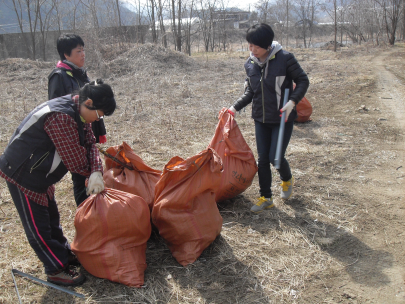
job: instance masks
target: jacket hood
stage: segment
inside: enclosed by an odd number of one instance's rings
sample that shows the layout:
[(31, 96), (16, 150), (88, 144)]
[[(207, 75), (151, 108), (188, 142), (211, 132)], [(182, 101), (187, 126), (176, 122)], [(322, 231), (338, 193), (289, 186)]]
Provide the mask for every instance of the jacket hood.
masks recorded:
[(265, 65), (268, 61), (272, 59), (275, 54), (282, 49), (282, 46), (277, 41), (273, 41), (273, 42), (271, 46), (271, 50), (267, 57), (263, 62), (259, 61), (259, 59), (252, 55), (254, 54), (250, 53), (250, 58), (257, 64), (261, 67)]
[(271, 50), (266, 59), (262, 62), (259, 61), (259, 59), (253, 56), (251, 52), (250, 57), (256, 64), (257, 64), (261, 67), (266, 66), (265, 71), (265, 77), (267, 77), (268, 71), (268, 61), (272, 60), (278, 51), (279, 52), (282, 48), (282, 46), (277, 41), (273, 41), (272, 45), (271, 46)]
[(81, 68), (80, 68), (71, 62), (67, 60), (62, 60), (64, 61), (58, 61), (56, 67), (57, 68), (62, 68), (68, 70), (77, 70), (82, 72), (83, 73), (87, 72), (86, 71), (83, 67)]
[(56, 65), (57, 68), (63, 68), (67, 70), (72, 70), (72, 68), (67, 64), (61, 61), (58, 61)]

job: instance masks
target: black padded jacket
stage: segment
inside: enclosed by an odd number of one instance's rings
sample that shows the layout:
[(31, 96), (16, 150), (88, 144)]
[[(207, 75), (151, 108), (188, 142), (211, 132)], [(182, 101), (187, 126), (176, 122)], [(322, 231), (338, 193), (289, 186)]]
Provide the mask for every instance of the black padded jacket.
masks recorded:
[[(62, 64), (70, 68), (61, 67), (57, 67), (52, 71), (48, 77), (48, 98), (49, 100), (69, 94), (77, 91), (87, 83), (91, 82), (85, 71), (80, 70), (75, 68), (65, 63)], [(96, 142), (99, 143), (101, 138), (105, 137), (106, 131), (103, 119), (92, 123), (92, 129), (96, 139)]]
[[(252, 102), (252, 118), (258, 122), (267, 123), (280, 123), (280, 110), (283, 106), (285, 89), (289, 88), (289, 95), (288, 100), (292, 100), (297, 104), (305, 95), (309, 86), (309, 80), (307, 75), (301, 67), (293, 54), (281, 49), (263, 66), (261, 67), (249, 57), (244, 65), (247, 76), (245, 86), (245, 93), (233, 105), (238, 112)], [(294, 121), (297, 115), (295, 108), (288, 118), (288, 121)], [(293, 83), (297, 86), (293, 90)]]

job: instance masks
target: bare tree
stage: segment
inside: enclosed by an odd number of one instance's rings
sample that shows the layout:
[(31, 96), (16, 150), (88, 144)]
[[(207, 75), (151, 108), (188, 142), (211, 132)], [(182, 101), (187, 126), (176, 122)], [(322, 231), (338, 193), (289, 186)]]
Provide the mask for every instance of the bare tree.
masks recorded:
[(119, 41), (122, 48), (123, 43), (126, 41), (126, 37), (124, 31), (121, 18), (121, 14), (120, 1), (118, 0), (115, 1), (116, 6), (116, 10), (118, 22), (118, 30), (120, 41)]
[(118, 17), (118, 25), (121, 29), (122, 24), (121, 19), (120, 7), (120, 3), (119, 0), (116, 0), (116, 4)]
[(195, 2), (195, 0), (191, 0), (188, 4), (188, 5), (187, 9), (182, 10), (188, 13), (188, 17), (186, 21), (186, 24), (184, 24), (185, 32), (185, 45), (186, 51), (189, 56), (191, 56), (192, 33), (192, 26), (193, 28), (195, 18), (193, 18)]
[[(40, 0), (12, 0), (14, 10), (16, 14), (20, 30), (23, 35), (23, 40), (27, 48), (31, 53), (31, 57), (34, 61), (36, 58), (36, 32), (38, 27), (38, 23), (41, 3)], [(29, 42), (27, 38), (24, 34), (25, 32), (25, 26), (28, 26), (29, 30), (30, 40)], [(25, 14), (28, 20), (24, 20)]]
[(59, 34), (59, 35), (61, 34), (62, 26), (63, 26), (62, 22), (63, 17), (61, 13), (60, 4), (61, 6), (61, 1), (59, 0), (52, 0), (52, 4), (54, 8), (54, 22), (52, 23), (56, 24)]
[(182, 21), (181, 23), (182, 17), (182, 2), (181, 0), (177, 0), (178, 2), (178, 10), (177, 14), (178, 22), (176, 40), (176, 47), (179, 52), (181, 52), (182, 44), (182, 37), (181, 33), (182, 27)]
[(126, 36), (124, 31), (123, 22), (121, 14), (121, 5), (119, 0), (112, 1), (110, 0), (97, 0), (97, 5), (104, 9), (99, 10), (98, 15), (98, 19), (100, 23), (104, 27), (110, 27), (113, 31), (110, 35), (110, 41), (116, 43), (119, 47), (120, 50), (125, 50), (127, 46), (125, 45), (126, 40)]
[(338, 9), (338, 18), (340, 26), (339, 25), (340, 33), (340, 42), (342, 45), (343, 41), (343, 31), (345, 19), (345, 0), (340, 0), (340, 6)]
[(373, 20), (375, 20), (377, 30), (376, 33), (375, 38), (377, 46), (378, 45), (380, 44), (380, 40), (379, 38), (381, 34), (382, 30), (382, 19), (381, 15), (382, 15), (380, 10), (377, 10), (375, 1), (373, 1)]
[(143, 30), (141, 29), (143, 24), (143, 18), (142, 20), (143, 12), (143, 7), (141, 7), (141, 0), (137, 0), (137, 4), (136, 23), (137, 26), (136, 31), (136, 42), (139, 43), (144, 44), (145, 42), (145, 34)]
[(212, 43), (213, 23), (214, 21), (213, 14), (215, 7), (215, 0), (214, 1), (208, 0), (209, 1), (200, 0), (198, 4), (199, 4), (199, 11), (198, 16), (200, 19), (200, 29), (202, 33), (203, 39), (203, 43), (205, 51), (206, 52), (210, 51), (210, 46)]
[(259, 20), (259, 21), (264, 23), (268, 23), (268, 16), (269, 14), (271, 6), (272, 8), (271, 1), (272, 0), (259, 0), (255, 6), (256, 9), (258, 14)]
[(370, 20), (372, 19), (379, 20), (378, 15), (374, 15), (373, 3), (368, 0), (353, 0), (345, 9), (345, 14), (346, 22), (344, 26), (346, 33), (354, 43), (360, 44), (364, 41), (367, 41), (367, 32), (374, 31), (372, 24), (374, 21)]
[[(74, 34), (81, 25), (77, 22), (81, 15), (88, 15), (88, 12), (85, 7), (83, 7), (80, 0), (69, 0), (68, 2), (64, 0), (53, 0), (55, 3), (55, 8), (57, 11), (58, 17), (58, 23), (59, 31), (61, 31), (61, 28), (69, 28)], [(66, 24), (67, 25), (63, 26), (63, 21), (64, 17), (66, 20)], [(87, 19), (85, 17), (86, 23), (88, 23)], [(59, 12), (64, 12), (63, 15)], [(84, 24), (86, 27), (88, 24)]]
[(42, 57), (45, 62), (46, 60), (46, 47), (47, 35), (49, 30), (51, 26), (50, 22), (51, 18), (51, 15), (54, 9), (54, 2), (48, 2), (47, 4), (46, 0), (36, 2), (38, 3), (37, 8), (38, 12), (37, 14), (39, 23), (39, 27), (41, 35), (41, 41)]
[(182, 31), (183, 27), (182, 23), (183, 11), (182, 9), (183, 3), (181, 0), (171, 0), (170, 4), (171, 22), (171, 26), (173, 37), (173, 41), (176, 50), (181, 52), (182, 48)]
[(402, 18), (403, 16), (402, 23), (402, 39), (405, 40), (405, 0), (403, 0), (402, 3)]
[(147, 7), (151, 9), (148, 9), (148, 10), (150, 22), (151, 26), (152, 38), (153, 43), (157, 43), (157, 33), (156, 28), (155, 11), (155, 2), (154, 0), (150, 0), (150, 6)]
[(157, 6), (158, 12), (158, 17), (160, 28), (161, 36), (162, 40), (162, 44), (166, 49), (168, 45), (167, 44), (166, 32), (164, 22), (163, 11), (163, 7), (162, 0), (158, 0), (158, 8)]
[(312, 38), (313, 28), (314, 23), (315, 13), (318, 3), (314, 0), (294, 0), (293, 4), (293, 8), (298, 18), (298, 22), (296, 23), (296, 27), (300, 33), (304, 43), (304, 47), (306, 48), (310, 46)]
[(337, 48), (337, 39), (338, 19), (338, 0), (329, 0), (325, 3), (327, 4), (331, 4), (332, 6), (332, 8), (328, 8), (330, 7), (324, 4), (322, 7), (322, 10), (326, 12), (332, 19), (334, 24), (334, 52), (336, 52)]
[(227, 8), (229, 1), (227, 0), (219, 0), (219, 9), (217, 17), (217, 27), (219, 34), (218, 38), (219, 42), (220, 45), (222, 41), (222, 50), (226, 52), (227, 38)]
[(402, 39), (405, 40), (405, 0), (402, 0)]
[(177, 45), (176, 43), (177, 39), (176, 21), (176, 12), (175, 14), (176, 8), (176, 4), (175, 0), (171, 0), (171, 5), (172, 23), (172, 27), (171, 25), (172, 31), (174, 41), (175, 49)]
[(396, 32), (398, 24), (402, 10), (403, 0), (375, 0), (378, 5), (379, 5), (383, 12), (383, 20), (385, 27), (386, 34), (390, 45), (394, 45), (396, 38)]
[(269, 25), (272, 26), (273, 30), (274, 30), (277, 41), (283, 44), (283, 40), (287, 33), (286, 21), (287, 17), (286, 12), (286, 0), (276, 0), (269, 8), (269, 13), (268, 17), (269, 21)]
[(80, 0), (81, 5), (82, 4), (90, 11), (91, 15), (91, 23), (92, 25), (96, 30), (99, 29), (99, 22), (97, 13), (97, 9), (96, 0)]
[(333, 21), (334, 19), (334, 52), (336, 52), (337, 48), (337, 16), (337, 0), (332, 0), (333, 2), (333, 8), (334, 16)]

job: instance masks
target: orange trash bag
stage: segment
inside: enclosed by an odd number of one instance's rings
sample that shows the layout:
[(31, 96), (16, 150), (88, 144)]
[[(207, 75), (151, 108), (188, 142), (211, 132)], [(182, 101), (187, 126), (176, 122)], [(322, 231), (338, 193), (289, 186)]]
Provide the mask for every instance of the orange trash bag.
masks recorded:
[(76, 233), (71, 248), (78, 258), (83, 267), (91, 274), (97, 277), (124, 284), (129, 286), (140, 287), (144, 284), (144, 272), (146, 268), (146, 254), (147, 242), (151, 233), (150, 213), (147, 203), (141, 197), (122, 191), (106, 188), (102, 193), (88, 197), (77, 209), (74, 222)]
[[(310, 117), (312, 113), (312, 106), (306, 97), (304, 96), (296, 106), (297, 116), (297, 117), (295, 120), (295, 122), (304, 122), (312, 120), (310, 118)], [(295, 89), (296, 84), (294, 82), (293, 87)]]
[(298, 115), (296, 119), (294, 120), (297, 122), (305, 122), (311, 120), (310, 117), (312, 113), (312, 107), (310, 103), (306, 97), (303, 97), (300, 102), (296, 105), (296, 110)]
[(165, 239), (172, 254), (179, 263), (184, 266), (194, 262), (201, 254), (203, 250), (209, 246), (220, 233), (222, 226), (222, 219), (215, 201), (214, 187), (220, 181), (222, 168), (221, 159), (213, 149), (207, 149), (194, 156), (184, 160), (176, 155), (166, 164), (161, 178), (155, 187), (155, 201), (152, 212), (152, 222), (158, 229), (161, 236)]
[(151, 211), (154, 198), (155, 186), (160, 178), (162, 172), (158, 170), (153, 169), (144, 163), (142, 159), (136, 154), (126, 142), (123, 142), (122, 145), (110, 147), (105, 152), (114, 157), (122, 163), (120, 164), (105, 155), (105, 161), (106, 169), (104, 170), (103, 177), (106, 188), (107, 187), (123, 191), (137, 195), (143, 198), (149, 206)]
[(246, 190), (251, 185), (258, 168), (252, 151), (246, 142), (234, 118), (227, 110), (227, 108), (223, 108), (219, 114), (219, 121), (214, 135), (208, 147), (214, 149), (222, 159), (223, 165), (223, 172), (221, 180), (216, 191), (216, 202), (218, 202), (232, 198)]

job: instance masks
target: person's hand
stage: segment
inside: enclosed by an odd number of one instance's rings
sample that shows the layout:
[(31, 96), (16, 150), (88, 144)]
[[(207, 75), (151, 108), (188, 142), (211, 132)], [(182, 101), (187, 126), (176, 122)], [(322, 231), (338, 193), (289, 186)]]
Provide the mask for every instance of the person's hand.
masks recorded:
[(285, 121), (286, 123), (291, 112), (294, 108), (295, 106), (295, 102), (291, 100), (289, 100), (285, 106), (279, 111), (282, 112), (286, 112)]
[(235, 116), (236, 110), (232, 105), (228, 110), (228, 114), (229, 113), (233, 116)]
[(103, 179), (102, 174), (100, 171), (96, 171), (91, 174), (89, 179), (88, 181), (88, 185), (86, 189), (86, 194), (88, 195), (93, 194), (97, 194), (103, 191), (104, 189), (104, 183)]

